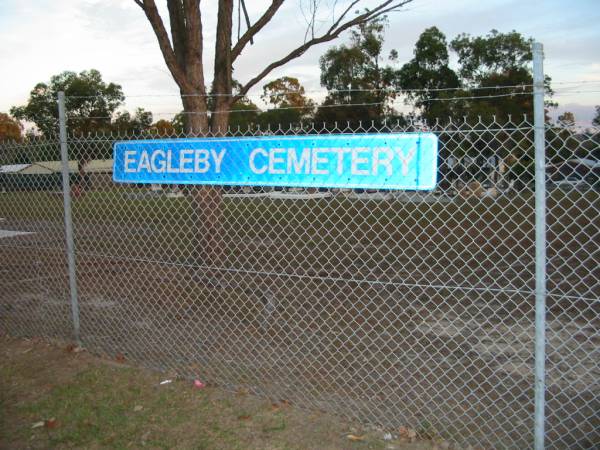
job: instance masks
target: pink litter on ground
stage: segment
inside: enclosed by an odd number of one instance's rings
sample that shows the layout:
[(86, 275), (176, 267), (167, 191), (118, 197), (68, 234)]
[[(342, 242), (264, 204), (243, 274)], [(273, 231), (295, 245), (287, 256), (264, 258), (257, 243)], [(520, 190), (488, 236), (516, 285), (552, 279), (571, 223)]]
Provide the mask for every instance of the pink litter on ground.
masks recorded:
[(198, 388), (199, 389), (204, 388), (206, 385), (201, 381), (196, 379), (195, 381), (194, 379), (194, 387)]

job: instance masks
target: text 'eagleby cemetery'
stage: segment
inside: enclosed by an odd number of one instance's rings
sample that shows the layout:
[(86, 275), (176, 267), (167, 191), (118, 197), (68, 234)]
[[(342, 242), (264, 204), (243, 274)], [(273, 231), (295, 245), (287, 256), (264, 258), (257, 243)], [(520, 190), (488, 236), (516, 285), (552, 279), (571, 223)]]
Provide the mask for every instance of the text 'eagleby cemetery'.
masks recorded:
[(116, 182), (135, 183), (192, 184), (307, 187), (428, 190), (436, 187), (438, 138), (432, 133), (403, 133), (399, 134), (328, 135), (277, 137), (238, 138), (201, 138), (125, 141), (115, 143), (113, 177)]

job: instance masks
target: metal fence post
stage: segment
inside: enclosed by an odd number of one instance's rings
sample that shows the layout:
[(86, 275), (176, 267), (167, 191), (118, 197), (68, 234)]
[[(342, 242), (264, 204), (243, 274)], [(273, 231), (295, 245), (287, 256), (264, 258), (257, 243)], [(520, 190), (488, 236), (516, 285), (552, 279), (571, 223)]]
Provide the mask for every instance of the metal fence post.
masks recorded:
[(69, 160), (67, 142), (66, 121), (65, 98), (65, 93), (61, 90), (58, 94), (59, 124), (60, 148), (61, 152), (63, 197), (64, 208), (65, 237), (67, 246), (66, 250), (68, 263), (70, 299), (75, 341), (80, 346), (80, 328), (79, 311), (76, 272), (75, 247), (73, 235), (72, 218), (70, 181)]
[(545, 373), (546, 295), (546, 222), (545, 135), (544, 86), (543, 59), (543, 47), (541, 43), (534, 42), (533, 47), (534, 113), (535, 167), (535, 321), (535, 450), (544, 450), (545, 424)]

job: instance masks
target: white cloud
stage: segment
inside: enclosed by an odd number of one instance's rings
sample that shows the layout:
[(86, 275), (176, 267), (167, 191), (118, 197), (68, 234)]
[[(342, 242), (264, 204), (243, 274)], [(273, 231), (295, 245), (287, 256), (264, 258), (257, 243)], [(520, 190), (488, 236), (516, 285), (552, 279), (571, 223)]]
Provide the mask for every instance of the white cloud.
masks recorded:
[[(143, 106), (156, 112), (173, 112), (181, 109), (177, 88), (166, 68), (153, 33), (142, 11), (132, 0), (67, 0), (27, 2), (12, 0), (3, 0), (0, 10), (0, 65), (2, 69), (0, 88), (0, 111), (6, 111), (13, 105), (24, 103), (33, 85), (65, 70), (79, 71), (92, 68), (100, 70), (106, 80), (120, 83), (129, 96), (127, 107)], [(474, 0), (458, 0), (454, 2), (440, 2), (436, 0), (415, 0), (405, 11), (391, 15), (385, 49), (397, 48), (401, 63), (411, 58), (415, 41), (425, 28), (436, 25), (451, 39), (461, 32), (484, 34), (494, 27), (504, 32), (514, 29), (545, 43), (546, 71), (556, 80), (600, 79), (600, 48), (596, 45), (600, 32), (597, 25), (600, 14), (593, 1), (582, 1), (576, 9), (559, 0), (535, 0), (527, 2), (516, 0), (479, 2)], [(275, 58), (281, 57), (301, 42), (304, 36), (305, 22), (299, 4), (308, 5), (307, 0), (298, 0), (286, 4), (271, 23), (256, 37), (254, 45), (247, 48), (235, 67), (235, 78), (245, 82)], [(313, 48), (300, 58), (271, 73), (266, 80), (286, 74), (297, 76), (308, 90), (320, 89), (318, 58), (333, 42)], [(205, 1), (203, 5), (206, 75), (208, 83), (214, 58), (213, 41), (216, 22), (216, 1)], [(572, 94), (563, 101), (588, 107), (600, 103), (599, 94)], [(251, 19), (255, 20), (265, 8), (266, 0), (247, 2)], [(174, 94), (170, 97), (132, 97), (140, 94)], [(333, 12), (324, 8), (321, 19), (325, 25)], [(168, 17), (164, 3), (158, 0), (164, 18)]]

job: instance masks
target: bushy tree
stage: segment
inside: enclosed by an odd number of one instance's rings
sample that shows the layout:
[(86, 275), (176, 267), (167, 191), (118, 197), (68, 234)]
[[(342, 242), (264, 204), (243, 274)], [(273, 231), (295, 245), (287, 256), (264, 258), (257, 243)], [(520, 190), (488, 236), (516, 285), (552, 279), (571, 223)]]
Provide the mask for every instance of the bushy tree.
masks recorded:
[(456, 90), (442, 90), (460, 88), (460, 81), (458, 76), (449, 66), (449, 55), (448, 46), (445, 35), (436, 27), (432, 27), (425, 30), (420, 36), (415, 46), (413, 59), (402, 66), (397, 77), (397, 87), (405, 91), (406, 98), (421, 110), (421, 117), (429, 122), (433, 122), (437, 119), (446, 120), (461, 113), (458, 102), (444, 100), (462, 95), (462, 91)]
[(153, 119), (152, 113), (141, 108), (137, 108), (132, 116), (128, 111), (117, 112), (113, 121), (112, 122), (112, 129), (118, 133), (124, 135), (138, 135), (150, 129)]
[[(385, 30), (387, 23), (385, 16), (362, 24), (351, 32), (350, 43), (330, 48), (320, 59), (321, 83), (328, 91), (327, 97), (316, 112), (315, 121), (320, 122), (333, 123), (382, 121), (391, 110), (390, 102), (395, 96), (393, 87), (397, 71), (390, 65), (385, 63), (382, 55)], [(397, 59), (397, 52), (392, 50), (387, 58), (390, 63)]]
[(305, 90), (297, 78), (285, 76), (267, 83), (263, 87), (262, 100), (273, 106), (259, 115), (259, 122), (262, 127), (273, 126), (279, 126), (283, 128), (287, 128), (307, 120), (311, 120), (315, 106), (313, 101), (306, 96)]
[(153, 134), (160, 137), (164, 137), (173, 136), (176, 134), (176, 130), (173, 121), (169, 121), (164, 119), (160, 119), (151, 125), (150, 129)]
[(13, 141), (21, 141), (22, 137), (23, 127), (21, 123), (13, 118), (9, 115), (5, 113), (0, 113), (0, 142)]
[[(105, 83), (99, 71), (93, 69), (88, 71), (83, 71), (78, 74), (74, 72), (66, 71), (51, 77), (48, 83), (38, 83), (30, 93), (29, 99), (26, 105), (11, 108), (11, 113), (16, 118), (33, 122), (44, 136), (49, 137), (58, 133), (58, 112), (57, 101), (58, 92), (64, 91), (66, 96), (66, 114), (68, 130), (76, 135), (85, 135), (89, 133), (106, 132), (110, 131), (112, 127), (111, 121), (116, 110), (124, 102), (124, 96), (120, 85), (113, 83)], [(95, 145), (82, 140), (79, 144), (71, 147), (71, 156), (78, 160), (79, 172), (78, 178), (73, 185), (74, 193), (82, 192), (85, 184), (85, 166), (90, 160), (110, 154), (110, 150), (107, 145)], [(53, 159), (61, 157), (57, 154), (51, 154)]]
[(17, 119), (33, 122), (44, 136), (50, 136), (58, 133), (58, 110), (56, 101), (59, 91), (64, 91), (67, 98), (66, 103), (66, 111), (69, 131), (78, 134), (109, 130), (111, 125), (111, 119), (118, 107), (122, 105), (124, 98), (121, 86), (117, 84), (104, 82), (99, 71), (93, 69), (78, 73), (67, 71), (51, 77), (49, 82), (40, 82), (32, 90), (26, 105), (11, 108), (11, 114)]

